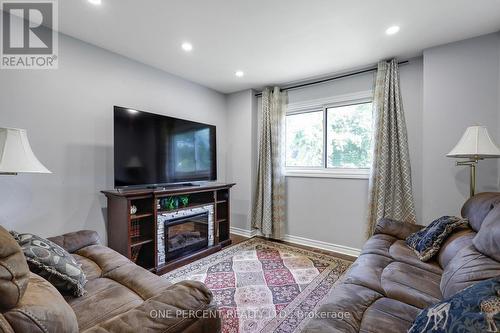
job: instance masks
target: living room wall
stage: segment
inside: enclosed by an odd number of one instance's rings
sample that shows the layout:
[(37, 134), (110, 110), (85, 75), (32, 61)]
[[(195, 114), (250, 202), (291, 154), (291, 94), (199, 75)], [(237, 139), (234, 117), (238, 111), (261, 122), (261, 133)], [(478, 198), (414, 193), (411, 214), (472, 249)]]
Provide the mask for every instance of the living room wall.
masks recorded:
[[(424, 70), (423, 157), (423, 185), (424, 197), (422, 214), (424, 221), (446, 214), (458, 214), (462, 204), (469, 196), (469, 168), (455, 166), (455, 160), (444, 157), (456, 144), (467, 127), (473, 125), (485, 125), (493, 139), (500, 144), (500, 102), (499, 98), (500, 80), (500, 33), (496, 33), (436, 47), (424, 51)], [(478, 176), (478, 192), (499, 190), (498, 160), (485, 160), (479, 162), (477, 170)]]
[(112, 119), (113, 105), (119, 105), (217, 125), (218, 157), (219, 180), (225, 180), (226, 128), (226, 98), (223, 94), (64, 35), (60, 35), (59, 70), (2, 70), (0, 74), (0, 126), (26, 128), (33, 149), (37, 157), (54, 173), (50, 175), (36, 175), (0, 176), (0, 224), (9, 229), (49, 236), (82, 229), (96, 229), (105, 241), (106, 236), (105, 221), (105, 197), (98, 191), (113, 188), (113, 152)]
[[(287, 194), (288, 198), (287, 214), (288, 221), (286, 233), (289, 240), (311, 240), (339, 246), (340, 251), (342, 247), (359, 249), (364, 241), (364, 228), (366, 221), (368, 179), (315, 178), (303, 177), (287, 177)], [(232, 128), (235, 123), (245, 124), (237, 131), (229, 132), (228, 156), (246, 150), (250, 147), (257, 151), (257, 125), (249, 121), (257, 118), (256, 113), (260, 112), (261, 99), (256, 99), (252, 90), (229, 95), (228, 101), (232, 101), (228, 110), (228, 127)], [(409, 129), (411, 157), (417, 165), (421, 159), (422, 69), (422, 58), (414, 58), (408, 65), (401, 66), (401, 76), (407, 122), (413, 124)], [(374, 74), (365, 74), (289, 92), (289, 104), (322, 98), (356, 93), (373, 89)], [(233, 226), (241, 233), (250, 234), (252, 197), (254, 189), (253, 180), (243, 191), (241, 184), (246, 175), (250, 175), (256, 164), (256, 155), (252, 158), (248, 155), (238, 166), (237, 171), (228, 166), (228, 181), (238, 182), (239, 202), (246, 204), (236, 205), (234, 199), (232, 212)], [(421, 208), (421, 174), (419, 168), (414, 168), (413, 179), (417, 209)], [(259, 107), (251, 107), (253, 98)], [(255, 131), (253, 136), (247, 133)]]
[[(460, 214), (460, 207), (468, 197), (468, 169), (455, 166), (455, 160), (444, 157), (458, 141), (467, 126), (478, 124), (486, 125), (495, 142), (500, 143), (500, 34), (496, 33), (436, 47), (424, 51), (422, 58), (410, 59), (410, 64), (400, 66), (401, 86), (408, 131), (414, 195), (418, 223), (428, 224), (435, 218), (447, 214)], [(312, 239), (316, 244), (359, 249), (364, 242), (368, 188), (368, 180), (358, 179), (287, 177), (288, 213), (287, 233), (290, 239), (307, 242)], [(289, 103), (368, 90), (373, 88), (373, 74), (353, 77), (289, 92)], [(478, 191), (499, 191), (499, 162), (494, 160), (480, 161), (478, 169)], [(231, 111), (249, 115), (257, 111), (243, 106), (252, 104), (248, 101)], [(255, 143), (250, 141), (240, 140), (236, 149), (245, 149)], [(230, 94), (233, 99), (252, 99), (253, 94)], [(250, 210), (247, 211), (247, 223), (238, 226), (250, 232)], [(247, 163), (246, 168), (251, 168), (253, 164)], [(230, 118), (227, 126), (233, 126)], [(230, 135), (229, 141), (235, 139)]]

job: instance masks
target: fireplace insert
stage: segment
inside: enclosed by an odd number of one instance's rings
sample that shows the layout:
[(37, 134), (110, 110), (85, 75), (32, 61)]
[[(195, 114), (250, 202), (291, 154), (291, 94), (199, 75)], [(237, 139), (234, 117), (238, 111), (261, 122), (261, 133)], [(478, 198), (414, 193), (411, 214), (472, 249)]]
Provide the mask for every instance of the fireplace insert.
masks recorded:
[(171, 260), (199, 250), (208, 246), (208, 230), (209, 212), (208, 211), (200, 213), (164, 220), (165, 256), (167, 260)]

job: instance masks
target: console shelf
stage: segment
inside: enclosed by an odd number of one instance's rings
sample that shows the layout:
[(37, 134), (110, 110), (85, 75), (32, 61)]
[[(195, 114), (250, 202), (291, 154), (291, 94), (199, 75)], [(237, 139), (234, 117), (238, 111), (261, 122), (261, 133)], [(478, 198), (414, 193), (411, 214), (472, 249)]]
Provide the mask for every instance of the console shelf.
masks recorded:
[(147, 213), (143, 214), (135, 214), (130, 216), (130, 219), (133, 220), (140, 219), (148, 217), (150, 217), (154, 214), (150, 213)]
[[(160, 275), (184, 264), (220, 250), (223, 247), (231, 244), (230, 236), (230, 190), (235, 184), (210, 183), (200, 186), (183, 186), (164, 188), (101, 191), (107, 197), (108, 205), (108, 246), (145, 268)], [(214, 205), (214, 245), (189, 254), (183, 257), (168, 261), (159, 267), (157, 258), (158, 248), (157, 221), (158, 215), (178, 210), (201, 207), (207, 205)], [(189, 195), (191, 202), (185, 206), (180, 205), (174, 209), (160, 209), (157, 201), (168, 197)], [(131, 207), (135, 206), (135, 214), (131, 214)]]

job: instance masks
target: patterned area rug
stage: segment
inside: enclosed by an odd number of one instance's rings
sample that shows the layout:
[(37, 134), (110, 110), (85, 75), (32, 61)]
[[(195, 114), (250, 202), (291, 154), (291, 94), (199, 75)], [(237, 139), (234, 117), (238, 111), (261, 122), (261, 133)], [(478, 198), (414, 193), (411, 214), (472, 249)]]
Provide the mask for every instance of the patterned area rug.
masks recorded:
[(163, 276), (173, 283), (185, 280), (196, 280), (204, 282), (213, 293), (215, 301), (219, 307), (223, 322), (222, 333), (279, 332), (285, 333), (299, 332), (332, 289), (335, 283), (350, 265), (350, 261), (284, 244), (265, 240), (260, 238), (253, 238), (168, 273)]

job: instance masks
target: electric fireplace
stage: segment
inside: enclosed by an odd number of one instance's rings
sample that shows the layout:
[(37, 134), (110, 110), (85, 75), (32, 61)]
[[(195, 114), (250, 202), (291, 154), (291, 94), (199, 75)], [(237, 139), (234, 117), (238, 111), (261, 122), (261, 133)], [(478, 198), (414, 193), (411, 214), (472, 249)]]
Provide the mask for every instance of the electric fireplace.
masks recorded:
[(177, 258), (186, 254), (191, 253), (208, 246), (208, 241), (209, 211), (199, 213), (164, 220), (164, 240), (165, 256), (166, 260), (171, 260)]

